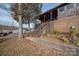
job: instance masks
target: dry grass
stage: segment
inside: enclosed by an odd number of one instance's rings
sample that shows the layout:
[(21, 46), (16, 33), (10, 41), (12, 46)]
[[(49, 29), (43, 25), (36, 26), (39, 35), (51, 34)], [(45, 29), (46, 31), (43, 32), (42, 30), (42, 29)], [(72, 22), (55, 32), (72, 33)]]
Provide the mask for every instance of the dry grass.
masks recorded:
[(12, 55), (18, 56), (17, 55), (21, 56), (19, 55), (24, 56), (24, 55), (31, 56), (39, 56), (37, 55), (41, 56), (42, 54), (42, 56), (51, 55), (63, 55), (63, 52), (53, 49), (49, 48), (45, 46), (38, 45), (29, 40), (25, 39), (19, 40), (18, 39), (14, 37), (14, 39), (12, 39), (2, 42), (0, 42), (0, 55), (6, 55), (11, 56), (9, 55), (13, 56)]

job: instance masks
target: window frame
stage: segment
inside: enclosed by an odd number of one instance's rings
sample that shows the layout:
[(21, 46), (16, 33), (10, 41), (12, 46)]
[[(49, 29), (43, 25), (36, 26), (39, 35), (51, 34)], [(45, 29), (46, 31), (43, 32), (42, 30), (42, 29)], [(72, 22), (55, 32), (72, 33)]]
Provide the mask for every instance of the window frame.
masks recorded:
[(72, 3), (71, 3), (66, 6), (67, 10), (72, 9), (74, 8), (74, 4)]
[(79, 5), (79, 3), (76, 3), (77, 8)]
[(64, 7), (60, 7), (59, 10), (59, 12), (61, 12), (65, 11), (65, 8)]

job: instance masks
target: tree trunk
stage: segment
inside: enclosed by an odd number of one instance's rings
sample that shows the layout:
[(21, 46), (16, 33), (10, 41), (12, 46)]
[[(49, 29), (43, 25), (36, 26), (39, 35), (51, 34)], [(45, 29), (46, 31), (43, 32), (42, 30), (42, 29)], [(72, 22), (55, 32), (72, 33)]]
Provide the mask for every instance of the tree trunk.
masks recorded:
[(1, 30), (0, 28), (1, 32), (0, 31), (1, 35), (3, 31), (2, 30), (2, 26), (4, 25), (1, 25)]
[(34, 20), (34, 30), (36, 30), (36, 22)]
[(22, 15), (21, 17), (22, 13), (21, 3), (19, 3), (18, 7), (19, 5), (18, 9), (19, 15), (18, 14), (19, 24), (19, 30), (18, 39), (22, 39), (23, 38), (23, 34), (22, 23)]
[(28, 23), (29, 31), (30, 33), (30, 20), (28, 20)]

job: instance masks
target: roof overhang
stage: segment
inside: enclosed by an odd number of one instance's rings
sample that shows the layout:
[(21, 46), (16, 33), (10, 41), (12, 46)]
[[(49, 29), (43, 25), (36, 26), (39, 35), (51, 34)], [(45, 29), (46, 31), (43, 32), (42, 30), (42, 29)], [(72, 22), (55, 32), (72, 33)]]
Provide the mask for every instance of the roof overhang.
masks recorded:
[(38, 14), (38, 17), (42, 17), (41, 16), (46, 14), (54, 10), (56, 10), (60, 7), (64, 5), (68, 4), (70, 3), (62, 3), (58, 5), (53, 8), (52, 8), (49, 10), (45, 12), (40, 14), (39, 16)]

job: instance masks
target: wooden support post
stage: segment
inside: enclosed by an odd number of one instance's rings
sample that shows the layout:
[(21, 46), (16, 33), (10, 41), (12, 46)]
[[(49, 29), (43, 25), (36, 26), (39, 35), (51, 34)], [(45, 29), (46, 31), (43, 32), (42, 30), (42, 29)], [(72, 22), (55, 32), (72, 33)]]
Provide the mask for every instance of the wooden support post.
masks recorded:
[(22, 39), (23, 37), (23, 33), (22, 22), (22, 12), (21, 3), (19, 3), (18, 6), (18, 13), (19, 25), (19, 30), (18, 39)]
[(65, 5), (64, 10), (65, 8), (64, 13), (64, 17), (67, 17), (67, 7)]
[(49, 26), (49, 34), (51, 29), (50, 24), (52, 22), (50, 22), (52, 19), (52, 12), (50, 12), (50, 15), (49, 24), (48, 28)]
[(77, 7), (75, 2), (74, 4), (74, 16), (78, 15), (77, 14)]
[(45, 21), (45, 14), (44, 16), (44, 23)]
[(58, 8), (57, 12), (58, 10), (58, 18), (57, 16), (58, 20), (60, 17), (60, 13)]
[(52, 12), (50, 12), (50, 20), (52, 20)]

